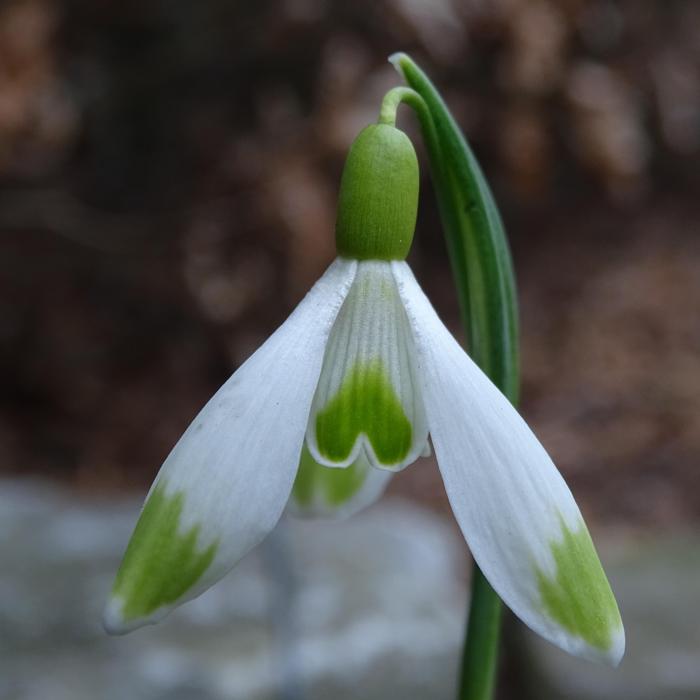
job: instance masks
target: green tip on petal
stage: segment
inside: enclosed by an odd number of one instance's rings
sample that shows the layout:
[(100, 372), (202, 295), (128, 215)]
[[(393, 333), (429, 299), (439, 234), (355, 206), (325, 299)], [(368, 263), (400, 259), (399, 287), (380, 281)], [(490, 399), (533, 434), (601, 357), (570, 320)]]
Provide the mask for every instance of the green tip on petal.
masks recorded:
[(349, 371), (338, 392), (316, 416), (316, 439), (319, 452), (323, 458), (336, 462), (341, 462), (349, 458), (354, 447), (361, 435), (365, 435), (370, 444), (379, 463), (389, 467), (401, 462), (409, 454), (412, 444), (412, 427), (394, 390), (381, 361), (375, 361), (365, 364), (358, 363)]
[(161, 617), (157, 612), (177, 601), (196, 584), (213, 560), (219, 543), (214, 542), (203, 550), (198, 549), (199, 526), (195, 525), (184, 533), (180, 533), (180, 520), (185, 497), (183, 491), (166, 495), (163, 479), (154, 488), (144, 507), (126, 551), (112, 591), (112, 598), (106, 609), (103, 620), (106, 630), (113, 634), (121, 634)]
[(582, 519), (576, 531), (570, 530), (561, 517), (562, 539), (550, 542), (550, 549), (557, 569), (553, 578), (536, 566), (537, 580), (543, 606), (547, 615), (573, 636), (580, 638), (596, 650), (615, 657), (614, 663), (619, 662), (623, 650), (617, 650), (622, 629), (622, 622), (614, 596), (601, 565), (588, 531)]
[(343, 505), (352, 499), (362, 487), (367, 475), (368, 465), (357, 462), (345, 468), (335, 468), (327, 467), (316, 462), (305, 444), (302, 451), (299, 469), (293, 488), (292, 495), (301, 508), (311, 506), (315, 498), (319, 497), (331, 507)]
[(419, 183), (419, 171), (417, 157), (411, 142), (404, 132), (388, 124), (374, 124), (364, 128), (352, 145), (342, 174), (336, 225), (336, 245), (340, 256), (362, 260), (405, 260), (412, 243), (417, 214)]

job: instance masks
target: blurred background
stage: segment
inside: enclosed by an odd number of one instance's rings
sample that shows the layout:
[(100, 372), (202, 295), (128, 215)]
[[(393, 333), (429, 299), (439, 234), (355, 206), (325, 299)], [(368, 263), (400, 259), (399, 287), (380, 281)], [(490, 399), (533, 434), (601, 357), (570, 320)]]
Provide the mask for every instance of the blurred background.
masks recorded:
[[(288, 524), (213, 598), (157, 629), (118, 640), (103, 639), (97, 615), (143, 495), (168, 451), (199, 408), (231, 372), (280, 324), (332, 259), (336, 189), (348, 145), (362, 127), (375, 120), (381, 96), (400, 81), (385, 58), (398, 49), (410, 52), (441, 89), (490, 179), (510, 236), (521, 296), (523, 359), (523, 411), (565, 475), (596, 535), (628, 627), (629, 655), (616, 674), (565, 658), (508, 623), (500, 698), (549, 697), (700, 698), (700, 642), (696, 614), (700, 578), (700, 274), (700, 4), (691, 0), (555, 0), (207, 1), (3, 0), (0, 7), (0, 520), (0, 698), (248, 698), (453, 697), (468, 566), (434, 463), (426, 459), (393, 479), (386, 502), (348, 524)], [(423, 167), (418, 229), (410, 262), (443, 319), (459, 335), (458, 312), (428, 169)], [(416, 137), (416, 122), (407, 108), (398, 122)]]

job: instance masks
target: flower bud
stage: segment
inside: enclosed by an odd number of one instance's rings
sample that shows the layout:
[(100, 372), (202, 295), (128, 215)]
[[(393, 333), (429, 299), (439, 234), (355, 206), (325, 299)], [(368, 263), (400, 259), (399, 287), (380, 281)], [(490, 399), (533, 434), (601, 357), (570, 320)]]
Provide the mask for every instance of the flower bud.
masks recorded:
[(387, 124), (372, 124), (362, 131), (351, 146), (341, 180), (336, 226), (336, 247), (341, 256), (362, 260), (404, 260), (409, 252), (415, 228), (418, 201), (419, 181), (418, 161), (412, 143), (403, 131)]

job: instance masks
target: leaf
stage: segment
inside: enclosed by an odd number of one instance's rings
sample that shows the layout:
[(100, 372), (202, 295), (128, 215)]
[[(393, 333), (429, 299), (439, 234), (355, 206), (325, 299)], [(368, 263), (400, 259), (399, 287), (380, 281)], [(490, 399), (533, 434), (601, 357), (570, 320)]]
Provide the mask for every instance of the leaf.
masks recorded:
[[(445, 231), (471, 356), (513, 404), (517, 404), (519, 391), (519, 352), (516, 289), (511, 257), (502, 221), (489, 186), (475, 157), (462, 133), (437, 90), (422, 70), (405, 53), (394, 54), (390, 59), (410, 87), (420, 95), (427, 107), (427, 114), (419, 112), (429, 152), (441, 217)], [(432, 126), (423, 122), (432, 119)]]

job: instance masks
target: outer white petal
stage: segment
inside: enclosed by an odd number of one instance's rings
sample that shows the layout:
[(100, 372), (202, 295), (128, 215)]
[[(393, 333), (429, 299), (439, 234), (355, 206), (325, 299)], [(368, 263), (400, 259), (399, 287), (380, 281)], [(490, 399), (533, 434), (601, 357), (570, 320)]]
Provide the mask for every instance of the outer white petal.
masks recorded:
[[(174, 549), (172, 533), (155, 532), (164, 526), (159, 512), (150, 518), (142, 516), (129, 546), (144, 549), (130, 558), (128, 550), (103, 620), (108, 632), (123, 633), (147, 623), (156, 622), (181, 603), (194, 598), (220, 578), (276, 525), (288, 499), (298, 466), (311, 403), (321, 368), (325, 347), (332, 325), (355, 276), (357, 262), (337, 259), (280, 328), (229, 379), (198, 414), (165, 461), (149, 493), (182, 507), (175, 520), (179, 546), (187, 535), (196, 541), (195, 552), (216, 551), (202, 573), (173, 600), (172, 586), (183, 573), (171, 562), (180, 555)], [(132, 614), (140, 606), (131, 604), (120, 593), (120, 580), (141, 576), (148, 587), (161, 578), (160, 590), (150, 592), (153, 600), (161, 596), (166, 602), (145, 614)], [(162, 557), (172, 570), (157, 570), (157, 576), (144, 577), (144, 568), (154, 567), (153, 558)]]
[[(405, 263), (393, 263), (393, 270), (413, 329), (431, 437), (451, 505), (476, 562), (501, 598), (528, 626), (563, 649), (586, 658), (617, 664), (624, 653), (624, 633), (617, 607), (595, 553), (578, 508), (571, 493), (547, 453), (510, 403), (465, 353), (439, 319)], [(591, 634), (581, 632), (567, 614), (602, 626), (604, 644), (590, 644)], [(556, 604), (561, 603), (562, 614), (553, 616), (546, 600), (553, 589)]]

